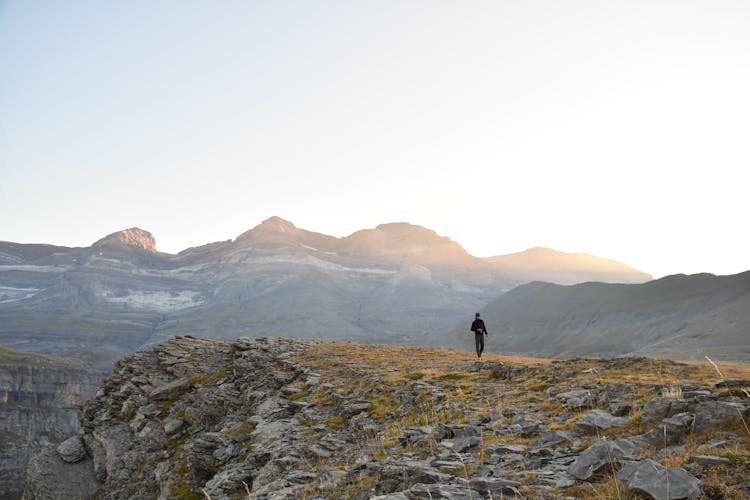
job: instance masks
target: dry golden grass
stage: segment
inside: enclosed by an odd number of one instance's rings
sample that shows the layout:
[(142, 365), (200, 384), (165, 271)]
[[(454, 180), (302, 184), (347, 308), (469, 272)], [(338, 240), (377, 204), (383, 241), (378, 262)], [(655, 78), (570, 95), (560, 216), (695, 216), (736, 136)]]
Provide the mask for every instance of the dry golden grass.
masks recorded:
[[(487, 354), (480, 363), (473, 353), (451, 350), (407, 346), (375, 345), (350, 342), (322, 341), (313, 345), (297, 359), (319, 374), (325, 388), (310, 388), (300, 384), (294, 399), (308, 400), (338, 416), (325, 422), (309, 422), (310, 427), (322, 423), (333, 429), (340, 429), (350, 423), (336, 411), (341, 402), (364, 398), (374, 406), (366, 414), (382, 425), (380, 434), (363, 437), (364, 441), (351, 449), (353, 459), (358, 448), (375, 447), (377, 460), (403, 450), (426, 456), (435, 452), (437, 442), (426, 440), (404, 447), (398, 443), (407, 428), (444, 423), (459, 424), (481, 417), (501, 418), (503, 409), (534, 406), (536, 413), (551, 429), (571, 427), (587, 409), (572, 412), (567, 422), (551, 421), (566, 411), (560, 401), (546, 394), (548, 387), (561, 383), (568, 387), (584, 387), (590, 385), (633, 383), (634, 403), (644, 403), (659, 393), (679, 398), (682, 384), (690, 383), (712, 385), (721, 377), (750, 378), (750, 363), (719, 363), (722, 376), (710, 362), (677, 362), (655, 359), (610, 359), (556, 360), (553, 370), (546, 370), (552, 360)], [(578, 498), (633, 498), (614, 477), (607, 477), (603, 483), (578, 485), (563, 492)], [(739, 475), (749, 462), (750, 434), (731, 441), (733, 449), (716, 449), (709, 453), (734, 457), (730, 471)], [(665, 465), (675, 467), (684, 465), (691, 455), (700, 454), (696, 448), (710, 436), (702, 436), (700, 441), (691, 438), (685, 451), (665, 455), (661, 461)], [(639, 411), (631, 413), (627, 427), (611, 429), (601, 433), (610, 437), (636, 435), (650, 430), (641, 423)], [(493, 443), (529, 443), (533, 438), (510, 435), (483, 435), (477, 458), (481, 464), (483, 449)], [(515, 373), (510, 380), (493, 378), (491, 368), (501, 363), (514, 367), (525, 366), (531, 369)], [(720, 474), (711, 488), (724, 492), (726, 498), (733, 498), (734, 490), (719, 481)], [(717, 438), (742, 429), (717, 429)], [(581, 449), (600, 436), (585, 436), (582, 440)], [(322, 459), (315, 467), (333, 466)], [(547, 380), (551, 372), (558, 377), (558, 381)], [(655, 448), (649, 451), (652, 456), (659, 450)], [(352, 486), (349, 491), (356, 492), (357, 488)]]

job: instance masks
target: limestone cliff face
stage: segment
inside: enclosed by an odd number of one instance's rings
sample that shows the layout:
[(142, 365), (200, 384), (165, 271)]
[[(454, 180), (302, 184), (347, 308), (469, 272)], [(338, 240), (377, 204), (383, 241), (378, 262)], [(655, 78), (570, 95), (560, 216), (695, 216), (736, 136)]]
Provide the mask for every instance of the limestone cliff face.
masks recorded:
[(23, 472), (30, 457), (49, 444), (59, 442), (80, 429), (78, 416), (80, 407), (94, 392), (101, 380), (102, 376), (73, 360), (28, 354), (0, 348), (0, 498), (11, 498), (20, 497), (22, 490)]
[(750, 381), (737, 378), (716, 382), (709, 368), (645, 359), (560, 360), (525, 366), (490, 355), (478, 363), (459, 351), (277, 338), (209, 340), (181, 336), (120, 360), (82, 413), (82, 431), (55, 448), (49, 446), (30, 460), (26, 473), (24, 500), (95, 497), (99, 499), (167, 498), (229, 500), (249, 497), (260, 500), (349, 498), (390, 500), (606, 497), (614, 473), (624, 494), (648, 498), (746, 497), (749, 493), (745, 466), (750, 442), (744, 423), (750, 416)]

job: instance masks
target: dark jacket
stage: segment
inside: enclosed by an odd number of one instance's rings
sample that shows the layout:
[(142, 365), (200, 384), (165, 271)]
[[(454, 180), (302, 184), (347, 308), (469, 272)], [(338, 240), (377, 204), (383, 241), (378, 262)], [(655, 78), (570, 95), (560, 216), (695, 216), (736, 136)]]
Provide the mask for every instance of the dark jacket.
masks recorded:
[(486, 334), (488, 333), (484, 323), (482, 319), (475, 319), (472, 323), (471, 327), (471, 331), (472, 331), (476, 334), (482, 334), (482, 333)]

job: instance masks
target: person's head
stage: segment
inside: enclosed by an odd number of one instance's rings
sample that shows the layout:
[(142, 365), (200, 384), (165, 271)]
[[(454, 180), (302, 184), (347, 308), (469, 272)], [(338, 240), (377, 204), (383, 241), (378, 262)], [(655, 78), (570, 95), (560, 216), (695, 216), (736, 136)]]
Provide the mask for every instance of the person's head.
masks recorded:
[(476, 320), (477, 319), (481, 319), (479, 318), (481, 317), (479, 312), (478, 311), (475, 315)]

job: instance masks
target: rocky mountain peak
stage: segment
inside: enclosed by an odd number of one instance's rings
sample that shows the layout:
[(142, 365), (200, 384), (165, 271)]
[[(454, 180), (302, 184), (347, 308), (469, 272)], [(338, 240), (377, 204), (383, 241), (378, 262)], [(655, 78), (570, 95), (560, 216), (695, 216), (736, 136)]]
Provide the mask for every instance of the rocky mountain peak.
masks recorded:
[(92, 246), (97, 247), (106, 246), (114, 244), (134, 247), (154, 253), (156, 252), (156, 242), (151, 233), (136, 227), (134, 227), (110, 234), (94, 243)]
[(249, 241), (260, 242), (278, 242), (295, 239), (299, 231), (293, 223), (277, 216), (273, 216), (263, 221), (262, 223), (243, 233), (236, 238), (237, 242)]
[(362, 254), (408, 261), (415, 258), (424, 263), (458, 264), (472, 258), (460, 245), (447, 237), (440, 236), (434, 231), (420, 226), (402, 222), (379, 224), (376, 228), (356, 232), (344, 239), (345, 244), (351, 252)]
[(255, 227), (267, 231), (274, 231), (284, 233), (291, 233), (296, 232), (297, 228), (293, 223), (282, 218), (278, 216), (273, 216), (263, 221), (259, 226)]

